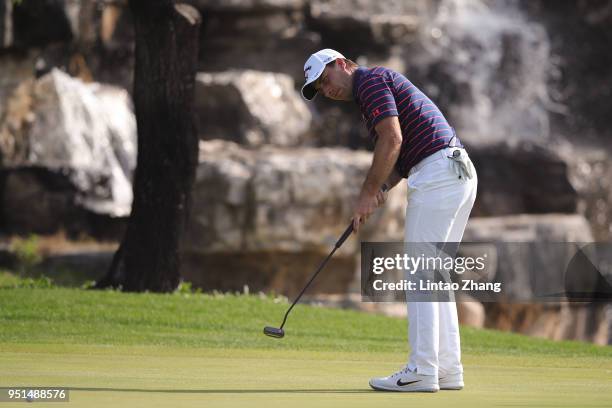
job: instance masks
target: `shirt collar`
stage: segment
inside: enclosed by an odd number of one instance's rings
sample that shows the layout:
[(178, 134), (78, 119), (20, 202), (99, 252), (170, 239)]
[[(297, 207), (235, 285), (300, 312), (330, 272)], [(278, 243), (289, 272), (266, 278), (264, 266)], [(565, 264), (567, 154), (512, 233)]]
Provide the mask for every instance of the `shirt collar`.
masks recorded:
[(362, 79), (363, 75), (369, 71), (369, 69), (365, 67), (358, 67), (354, 73), (353, 78), (353, 95), (355, 102), (359, 102), (357, 91)]

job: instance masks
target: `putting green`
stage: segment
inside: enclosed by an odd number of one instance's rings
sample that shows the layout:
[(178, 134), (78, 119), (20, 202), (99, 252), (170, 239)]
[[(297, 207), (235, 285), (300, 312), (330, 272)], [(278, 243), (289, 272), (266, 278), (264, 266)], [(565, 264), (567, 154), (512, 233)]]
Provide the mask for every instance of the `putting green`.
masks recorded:
[(140, 407), (234, 407), (255, 406), (278, 407), (404, 407), (408, 404), (416, 404), (420, 407), (528, 406), (539, 407), (612, 407), (612, 365), (609, 361), (589, 357), (585, 358), (544, 356), (533, 357), (470, 355), (464, 357), (466, 389), (459, 391), (441, 391), (435, 394), (404, 394), (371, 391), (367, 385), (369, 376), (389, 373), (398, 369), (404, 354), (300, 351), (286, 350), (199, 349), (146, 346), (116, 346), (37, 344), (1, 344), (0, 349), (1, 356), (0, 375), (2, 385), (70, 386), (70, 406), (97, 407), (121, 406)]
[[(612, 407), (612, 347), (601, 347), (579, 342), (556, 342), (508, 333), (462, 327), (461, 331), (466, 387), (463, 391), (441, 391), (435, 394), (403, 394), (371, 391), (368, 386), (369, 377), (389, 374), (400, 368), (407, 356), (405, 320), (349, 311), (300, 305), (291, 317), (284, 340), (274, 339), (262, 335), (263, 326), (278, 322), (288, 306), (286, 300), (269, 296), (211, 295), (184, 293), (163, 295), (80, 290), (76, 289), (15, 287), (14, 281), (3, 284), (0, 278), (0, 387), (17, 386), (66, 387), (71, 389), (69, 407), (259, 407), (391, 407), (395, 406), (488, 407), (494, 406), (573, 407)], [(24, 405), (0, 403), (0, 407)]]

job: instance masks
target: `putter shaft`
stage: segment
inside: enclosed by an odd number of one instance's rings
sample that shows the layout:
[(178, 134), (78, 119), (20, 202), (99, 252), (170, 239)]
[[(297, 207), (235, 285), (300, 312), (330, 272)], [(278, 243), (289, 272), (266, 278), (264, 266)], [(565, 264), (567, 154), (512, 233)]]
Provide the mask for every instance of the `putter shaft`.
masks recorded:
[[(289, 314), (293, 308), (297, 303), (310, 285), (314, 280), (319, 273), (324, 267), (334, 254), (342, 245), (351, 234), (353, 231), (353, 222), (351, 222), (344, 232), (335, 244), (334, 247), (327, 257), (324, 259), (315, 272), (301, 291), (291, 305), (285, 314), (281, 325), (279, 329), (282, 330), (287, 320)], [(388, 191), (388, 186), (384, 183), (381, 189), (384, 192)]]

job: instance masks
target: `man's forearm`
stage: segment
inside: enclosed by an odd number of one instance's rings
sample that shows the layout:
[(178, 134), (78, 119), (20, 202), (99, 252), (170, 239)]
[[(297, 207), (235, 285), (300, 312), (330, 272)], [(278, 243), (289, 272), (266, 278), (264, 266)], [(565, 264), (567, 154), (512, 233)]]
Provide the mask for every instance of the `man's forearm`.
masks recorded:
[(401, 145), (401, 139), (399, 142), (396, 138), (386, 137), (379, 137), (375, 147), (372, 164), (362, 187), (362, 192), (370, 195), (374, 195), (380, 190), (382, 186), (391, 176), (396, 162), (399, 156)]

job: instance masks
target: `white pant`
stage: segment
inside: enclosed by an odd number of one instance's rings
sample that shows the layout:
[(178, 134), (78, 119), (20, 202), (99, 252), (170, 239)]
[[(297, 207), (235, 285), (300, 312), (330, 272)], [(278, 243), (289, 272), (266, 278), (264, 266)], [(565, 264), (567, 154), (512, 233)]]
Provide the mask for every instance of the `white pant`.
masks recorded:
[[(408, 199), (406, 211), (405, 242), (460, 242), (462, 238), (476, 196), (477, 184), (476, 173), (471, 180), (459, 179), (451, 166), (451, 162), (448, 158), (456, 148), (447, 148), (430, 155), (411, 169), (407, 180), (408, 186)], [(411, 302), (407, 293), (408, 323), (409, 340), (411, 347), (411, 352), (408, 365), (409, 369), (423, 375), (454, 374), (463, 372), (461, 361), (459, 327), (455, 301), (445, 302), (433, 302), (427, 301)], [(462, 154), (468, 154), (462, 149)]]

